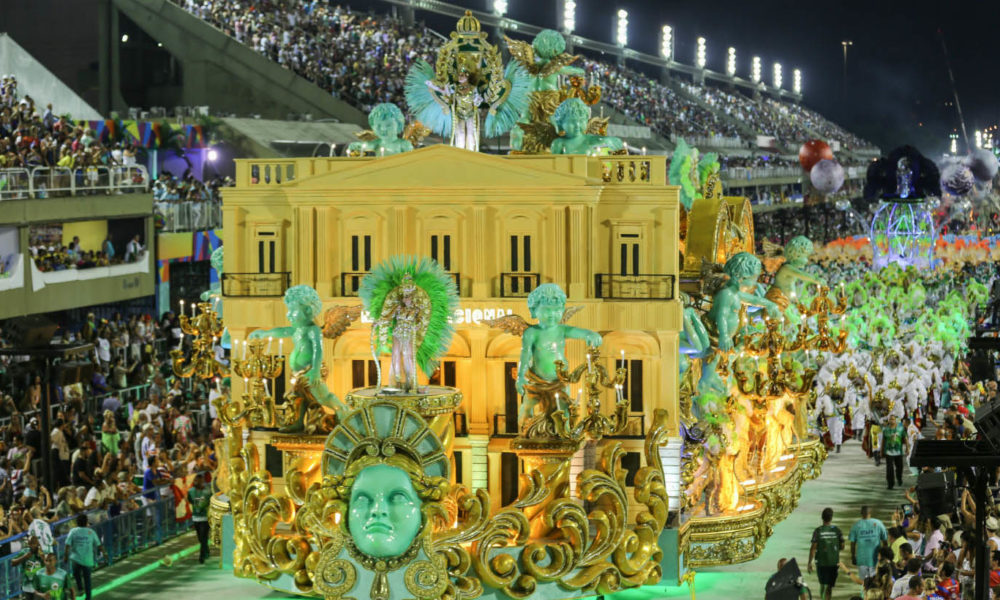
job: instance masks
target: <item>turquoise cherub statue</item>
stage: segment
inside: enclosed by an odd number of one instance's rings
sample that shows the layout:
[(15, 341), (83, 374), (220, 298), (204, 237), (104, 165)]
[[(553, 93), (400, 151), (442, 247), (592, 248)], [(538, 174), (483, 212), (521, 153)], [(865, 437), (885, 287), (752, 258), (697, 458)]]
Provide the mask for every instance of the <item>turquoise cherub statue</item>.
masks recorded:
[(587, 133), (591, 115), (591, 109), (580, 98), (571, 98), (562, 102), (556, 109), (551, 119), (558, 136), (551, 144), (551, 154), (607, 154), (611, 151), (621, 150), (625, 146), (620, 138)]
[(804, 236), (796, 236), (785, 245), (783, 253), (786, 260), (777, 270), (774, 280), (765, 297), (774, 302), (782, 309), (786, 309), (795, 297), (797, 284), (812, 284), (825, 287), (826, 283), (823, 279), (813, 275), (805, 270), (813, 251), (813, 243)]
[[(322, 310), (322, 302), (316, 290), (307, 285), (291, 286), (285, 293), (284, 302), (287, 308), (286, 317), (291, 326), (252, 331), (248, 339), (258, 339), (271, 337), (284, 338), (292, 338), (293, 350), (288, 359), (288, 368), (295, 378), (304, 378), (308, 383), (309, 391), (319, 404), (338, 413), (342, 413), (346, 408), (340, 401), (327, 387), (323, 379), (322, 372), (323, 353), (321, 328), (315, 322)], [(303, 420), (308, 407), (304, 401), (300, 407), (296, 423), (286, 428), (290, 431), (295, 431), (303, 429)]]
[(535, 383), (551, 384), (558, 381), (556, 362), (568, 363), (565, 354), (565, 343), (568, 338), (584, 340), (588, 347), (598, 347), (602, 342), (602, 337), (599, 333), (586, 329), (567, 325), (563, 321), (566, 310), (566, 295), (557, 284), (541, 284), (530, 293), (527, 300), (530, 315), (538, 320), (537, 324), (528, 326), (524, 331), (516, 387), (517, 391), (524, 399), (519, 415), (522, 420), (531, 418), (538, 401), (537, 395), (530, 392)]
[(375, 106), (369, 114), (369, 124), (372, 130), (358, 133), (361, 140), (350, 144), (347, 149), (348, 156), (363, 156), (367, 153), (372, 153), (376, 156), (383, 156), (412, 151), (414, 147), (410, 141), (401, 137), (406, 127), (405, 118), (402, 111), (394, 103), (380, 103)]
[(710, 333), (714, 333), (718, 341), (718, 348), (723, 351), (733, 350), (735, 336), (739, 330), (740, 310), (743, 304), (764, 308), (771, 318), (781, 318), (780, 308), (774, 302), (747, 290), (754, 289), (762, 270), (762, 264), (758, 258), (748, 252), (740, 252), (727, 260), (723, 270), (730, 280), (714, 295), (712, 305), (706, 316), (705, 324)]

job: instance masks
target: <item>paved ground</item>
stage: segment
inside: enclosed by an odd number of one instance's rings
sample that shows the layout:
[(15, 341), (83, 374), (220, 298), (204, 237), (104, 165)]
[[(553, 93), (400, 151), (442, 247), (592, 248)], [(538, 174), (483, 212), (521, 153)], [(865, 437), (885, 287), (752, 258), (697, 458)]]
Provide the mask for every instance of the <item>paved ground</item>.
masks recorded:
[[(835, 523), (846, 535), (858, 515), (860, 505), (865, 501), (873, 507), (874, 516), (888, 522), (893, 509), (903, 502), (903, 492), (899, 489), (887, 491), (884, 477), (884, 468), (877, 468), (864, 455), (858, 442), (849, 441), (840, 454), (831, 454), (824, 465), (821, 477), (804, 485), (798, 508), (784, 521), (777, 525), (761, 557), (749, 563), (699, 571), (696, 580), (697, 600), (764, 599), (763, 587), (780, 557), (796, 557), (804, 568), (808, 553), (811, 532), (819, 524), (822, 508), (829, 506), (835, 509)], [(100, 594), (100, 598), (130, 600), (189, 600), (219, 598), (230, 600), (275, 600), (286, 597), (211, 566), (198, 564), (196, 552), (166, 566), (162, 566)], [(95, 589), (155, 560), (193, 546), (196, 542), (192, 534), (186, 534), (162, 548), (151, 550), (140, 557), (95, 574)], [(660, 598), (690, 598), (687, 587), (661, 587), (657, 586), (613, 595), (608, 600), (652, 600)], [(858, 591), (857, 587), (842, 576), (833, 598), (845, 600)], [(806, 581), (815, 593), (819, 591), (816, 575), (806, 575)], [(904, 479), (904, 486), (913, 485), (914, 479), (908, 475)], [(845, 551), (842, 558), (849, 563), (849, 552)]]

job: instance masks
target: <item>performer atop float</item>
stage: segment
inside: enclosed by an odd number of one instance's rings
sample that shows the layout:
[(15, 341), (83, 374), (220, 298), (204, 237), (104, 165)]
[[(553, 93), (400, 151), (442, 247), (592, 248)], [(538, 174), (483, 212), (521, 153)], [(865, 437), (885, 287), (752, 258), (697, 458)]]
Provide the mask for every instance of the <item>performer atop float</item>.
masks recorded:
[(497, 137), (509, 131), (520, 116), (527, 109), (531, 79), (525, 70), (514, 61), (504, 68), (499, 49), (488, 42), (478, 20), (467, 10), (451, 34), (451, 40), (439, 49), (434, 68), (423, 60), (416, 61), (406, 77), (405, 92), (407, 103), (416, 118), (437, 134), (447, 138), (452, 146), (478, 152), (480, 137), (480, 108), (489, 109), (484, 124), (486, 138)]
[(378, 265), (362, 280), (359, 293), (366, 309), (373, 319), (371, 345), (377, 363), (379, 353), (388, 351), (391, 355), (388, 387), (382, 387), (381, 371), (379, 369), (379, 386), (385, 393), (418, 394), (417, 367), (429, 377), (437, 370), (438, 360), (449, 348), (453, 332), (449, 319), (457, 307), (457, 292), (453, 278), (432, 259), (396, 256)]

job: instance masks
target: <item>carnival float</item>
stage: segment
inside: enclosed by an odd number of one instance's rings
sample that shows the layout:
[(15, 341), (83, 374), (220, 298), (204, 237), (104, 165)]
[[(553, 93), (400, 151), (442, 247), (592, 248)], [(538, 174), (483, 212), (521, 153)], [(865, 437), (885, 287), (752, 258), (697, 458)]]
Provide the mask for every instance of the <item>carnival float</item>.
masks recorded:
[[(417, 63), (406, 80), (412, 131), (435, 133), (450, 143), (412, 149), (423, 138), (403, 135), (405, 116), (399, 107), (380, 105), (371, 114), (372, 130), (342, 158), (237, 160), (236, 188), (227, 190), (223, 209), (225, 245), (222, 285), (182, 319), (183, 332), (196, 338), (192, 355), (174, 354), (174, 369), (180, 376), (213, 378), (224, 372), (211, 350), (223, 333), (220, 298), (231, 343), (231, 396), (217, 407), (227, 435), (216, 443), (220, 463), (211, 513), (212, 533), (227, 569), (278, 591), (322, 598), (578, 598), (659, 583), (692, 585), (694, 568), (749, 560), (759, 555), (774, 526), (794, 508), (803, 482), (818, 475), (827, 452), (815, 427), (814, 378), (831, 357), (845, 350), (850, 332), (840, 321), (852, 302), (849, 292), (808, 270), (812, 244), (802, 237), (762, 258), (755, 255), (752, 209), (745, 198), (724, 196), (717, 161), (680, 141), (668, 167), (664, 157), (629, 155), (620, 139), (606, 135), (607, 121), (589, 114), (601, 90), (586, 86), (557, 32), (542, 32), (531, 44), (507, 39), (513, 59), (509, 65), (467, 12), (433, 64)], [(517, 148), (507, 157), (477, 153), (481, 136), (500, 136), (514, 128)]]

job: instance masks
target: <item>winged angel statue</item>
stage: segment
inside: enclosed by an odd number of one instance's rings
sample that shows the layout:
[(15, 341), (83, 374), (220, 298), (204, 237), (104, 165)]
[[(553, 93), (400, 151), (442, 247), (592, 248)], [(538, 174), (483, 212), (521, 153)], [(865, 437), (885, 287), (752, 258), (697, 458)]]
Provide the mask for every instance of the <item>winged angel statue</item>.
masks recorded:
[(434, 67), (420, 59), (411, 68), (406, 78), (405, 95), (412, 114), (432, 131), (450, 140), (451, 146), (478, 151), (481, 132), (480, 125), (480, 110), (485, 107), (488, 111), (484, 124), (486, 138), (497, 137), (509, 131), (528, 106), (532, 77), (518, 64), (512, 61), (504, 69), (499, 48), (487, 42), (487, 34), (481, 31), (480, 22), (467, 10), (451, 34), (451, 40), (439, 49)]

